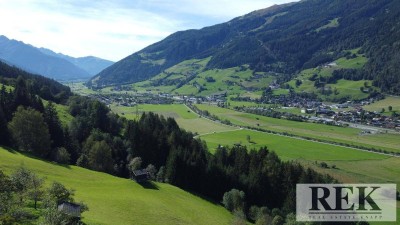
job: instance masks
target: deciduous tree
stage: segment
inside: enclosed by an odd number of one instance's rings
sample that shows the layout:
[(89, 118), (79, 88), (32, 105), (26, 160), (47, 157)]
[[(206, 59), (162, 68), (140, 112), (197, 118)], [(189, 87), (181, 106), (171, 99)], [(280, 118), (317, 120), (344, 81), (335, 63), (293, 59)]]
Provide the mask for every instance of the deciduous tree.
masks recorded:
[(44, 157), (48, 155), (50, 150), (50, 137), (47, 125), (46, 124), (41, 113), (31, 108), (24, 109), (21, 105), (15, 113), (13, 118), (8, 126), (13, 138), (16, 142), (21, 151), (22, 150), (32, 152), (39, 156)]

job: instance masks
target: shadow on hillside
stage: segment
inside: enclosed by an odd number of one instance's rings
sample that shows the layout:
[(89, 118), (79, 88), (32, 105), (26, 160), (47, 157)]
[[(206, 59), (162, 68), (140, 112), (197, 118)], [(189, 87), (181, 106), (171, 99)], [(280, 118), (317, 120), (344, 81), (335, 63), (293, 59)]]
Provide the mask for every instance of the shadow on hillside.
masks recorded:
[(144, 188), (147, 189), (159, 190), (159, 186), (156, 184), (150, 181), (147, 181), (138, 183), (140, 185)]
[(62, 164), (52, 161), (47, 160), (37, 156), (29, 152), (19, 151), (16, 150), (12, 148), (5, 146), (0, 145), (0, 147), (4, 149), (13, 154), (17, 154), (18, 153), (26, 157), (41, 161), (46, 163), (50, 163), (54, 165), (60, 166), (69, 169), (71, 169), (71, 166), (66, 164)]
[(15, 154), (18, 152), (16, 151), (15, 150), (11, 148), (6, 146), (0, 145), (0, 147), (6, 150), (11, 153)]

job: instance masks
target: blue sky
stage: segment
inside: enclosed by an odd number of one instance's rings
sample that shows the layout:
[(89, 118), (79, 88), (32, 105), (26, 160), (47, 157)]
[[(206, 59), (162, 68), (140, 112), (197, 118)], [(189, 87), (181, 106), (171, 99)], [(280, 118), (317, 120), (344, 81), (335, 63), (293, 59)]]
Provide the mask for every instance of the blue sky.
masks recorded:
[(189, 29), (196, 29), (224, 22), (258, 9), (265, 8), (275, 4), (280, 4), (295, 1), (293, 0), (113, 0), (62, 0), (0, 0), (0, 7), (1, 35), (40, 47), (48, 48), (58, 52), (77, 57), (92, 55), (115, 61), (119, 60), (153, 43), (161, 40), (167, 36), (177, 31)]

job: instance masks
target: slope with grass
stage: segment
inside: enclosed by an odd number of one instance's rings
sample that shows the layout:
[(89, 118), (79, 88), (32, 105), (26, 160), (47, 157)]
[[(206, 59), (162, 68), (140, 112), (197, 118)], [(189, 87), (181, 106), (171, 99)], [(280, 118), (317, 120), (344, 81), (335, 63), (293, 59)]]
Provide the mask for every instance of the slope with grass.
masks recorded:
[(57, 181), (76, 191), (76, 201), (83, 201), (89, 206), (89, 210), (82, 215), (84, 217), (83, 221), (88, 224), (113, 224), (117, 225), (134, 224), (220, 224), (229, 224), (232, 219), (231, 214), (221, 206), (184, 191), (174, 186), (162, 183), (155, 183), (149, 186), (142, 186), (129, 179), (118, 178), (107, 174), (93, 171), (74, 166), (63, 166), (29, 157), (20, 153), (13, 151), (8, 151), (0, 146), (0, 169), (9, 174), (21, 165), (46, 178), (47, 185), (53, 181)]
[[(341, 79), (332, 84), (325, 84), (324, 92), (321, 88), (314, 87), (315, 80), (320, 78), (328, 78), (332, 76), (333, 71), (343, 69), (361, 69), (368, 61), (364, 54), (359, 53), (360, 48), (342, 51), (353, 55), (353, 57), (342, 57), (326, 65), (303, 70), (293, 79), (286, 84), (290, 85), (297, 92), (312, 92), (317, 94), (322, 99), (328, 101), (338, 101), (336, 100), (346, 98), (356, 100), (367, 98), (369, 94), (361, 91), (359, 87), (364, 87), (364, 82), (371, 83), (370, 81), (364, 80), (354, 81)], [(297, 80), (301, 81), (301, 85), (296, 85)]]
[(390, 107), (388, 106), (392, 106), (392, 111), (395, 112), (400, 113), (400, 96), (386, 96), (385, 99), (378, 101), (366, 106), (363, 106), (364, 109), (370, 111), (375, 111), (379, 112), (383, 109), (385, 109), (385, 113), (390, 115), (391, 113), (388, 108)]
[[(99, 87), (145, 81), (186, 60), (211, 58), (206, 66), (207, 70), (225, 69), (249, 65), (253, 71), (272, 72), (282, 73), (289, 76), (305, 68), (312, 68), (341, 57), (341, 50), (346, 49), (360, 48), (369, 59), (362, 71), (362, 78), (373, 80), (375, 85), (384, 91), (391, 93), (399, 93), (399, 78), (396, 74), (399, 48), (398, 42), (399, 38), (398, 27), (400, 4), (397, 0), (372, 0), (340, 1), (314, 0), (312, 1), (301, 1), (280, 5), (275, 5), (269, 8), (257, 10), (224, 23), (199, 29), (193, 29), (177, 32), (117, 62), (92, 78), (90, 83)], [(186, 93), (195, 89), (185, 89)]]
[[(133, 88), (138, 91), (163, 92), (184, 95), (191, 95), (206, 96), (223, 92), (228, 92), (231, 94), (245, 93), (246, 90), (260, 90), (268, 86), (275, 78), (276, 74), (272, 73), (255, 72), (245, 65), (223, 69), (216, 69), (206, 70), (206, 64), (210, 61), (211, 57), (204, 59), (194, 59), (184, 61), (167, 69), (161, 73), (150, 79), (145, 81), (134, 83)], [(102, 88), (103, 92), (107, 91), (107, 88)]]

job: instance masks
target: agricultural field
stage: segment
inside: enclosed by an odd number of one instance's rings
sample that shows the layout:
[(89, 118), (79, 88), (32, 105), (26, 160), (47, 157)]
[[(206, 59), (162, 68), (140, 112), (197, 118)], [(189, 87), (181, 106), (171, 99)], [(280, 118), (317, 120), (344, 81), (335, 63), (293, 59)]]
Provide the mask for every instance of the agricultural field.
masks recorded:
[(211, 105), (201, 104), (195, 105), (201, 110), (206, 110), (222, 119), (229, 119), (233, 124), (241, 126), (247, 126), (281, 132), (286, 132), (292, 134), (308, 137), (311, 137), (320, 139), (369, 147), (373, 147), (391, 151), (400, 152), (399, 145), (400, 147), (400, 134), (391, 134), (387, 133), (363, 135), (360, 129), (355, 128), (331, 126), (322, 124), (299, 122), (273, 118), (246, 113), (236, 111)]
[(70, 87), (71, 91), (80, 95), (86, 96), (92, 94), (96, 94), (96, 91), (94, 91), (91, 89), (87, 88), (84, 84), (84, 82), (65, 82), (63, 84), (69, 87)]
[[(388, 156), (366, 152), (338, 146), (322, 143), (310, 141), (289, 137), (265, 133), (246, 129), (224, 132), (218, 133), (201, 135), (200, 138), (206, 141), (211, 152), (215, 150), (219, 146), (217, 145), (230, 146), (237, 144), (245, 145), (251, 148), (257, 148), (265, 146), (274, 151), (283, 159), (287, 160), (291, 160), (303, 158), (309, 160), (320, 160), (324, 161), (337, 160), (367, 160), (388, 158)], [(250, 141), (247, 140), (249, 135)]]
[(137, 107), (138, 114), (136, 114), (136, 107), (132, 107), (118, 106), (112, 105), (111, 110), (116, 113), (129, 119), (134, 120), (138, 118), (144, 112), (153, 112), (163, 116), (167, 118), (169, 117), (174, 118), (180, 127), (186, 130), (194, 133), (201, 134), (216, 132), (220, 132), (227, 131), (235, 129), (234, 128), (222, 124), (216, 123), (205, 118), (200, 117), (184, 105), (183, 104), (161, 105), (154, 105), (144, 104)]
[(228, 211), (218, 204), (204, 200), (199, 197), (168, 184), (154, 182), (152, 187), (144, 186), (140, 185), (133, 181), (128, 179), (119, 178), (103, 173), (97, 172), (74, 166), (64, 166), (33, 158), (14, 151), (8, 150), (0, 147), (0, 169), (9, 174), (19, 167), (23, 166), (41, 176), (46, 178), (46, 185), (50, 184), (54, 181), (58, 181), (67, 187), (75, 190), (75, 198), (78, 202), (83, 201), (88, 205), (89, 211), (82, 213), (84, 223), (92, 225), (113, 224), (145, 224), (149, 225), (156, 224), (230, 224), (233, 217)]

